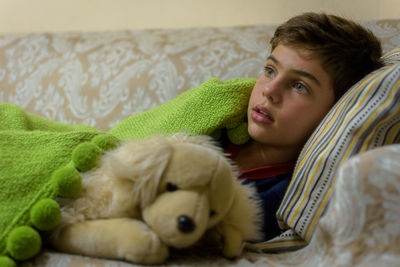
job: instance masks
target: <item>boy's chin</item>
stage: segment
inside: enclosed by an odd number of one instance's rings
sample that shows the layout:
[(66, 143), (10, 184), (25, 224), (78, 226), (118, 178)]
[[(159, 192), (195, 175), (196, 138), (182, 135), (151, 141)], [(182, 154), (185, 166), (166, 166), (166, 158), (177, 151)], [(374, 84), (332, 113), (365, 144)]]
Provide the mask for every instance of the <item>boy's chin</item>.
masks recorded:
[(254, 123), (249, 123), (248, 126), (248, 133), (250, 137), (254, 140), (259, 140), (265, 138), (265, 137), (267, 134), (266, 130), (262, 128), (258, 125)]
[(258, 143), (263, 144), (267, 144), (268, 142), (267, 137), (266, 139), (266, 134), (260, 131), (251, 131), (249, 128), (248, 132), (251, 140)]

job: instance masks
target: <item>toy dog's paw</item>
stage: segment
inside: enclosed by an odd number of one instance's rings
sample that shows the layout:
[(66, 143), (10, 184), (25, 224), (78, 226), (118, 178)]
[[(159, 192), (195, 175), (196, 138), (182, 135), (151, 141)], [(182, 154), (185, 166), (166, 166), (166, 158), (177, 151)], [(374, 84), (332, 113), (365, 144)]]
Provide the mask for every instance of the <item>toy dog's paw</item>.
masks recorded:
[(224, 242), (223, 253), (226, 258), (234, 258), (240, 255), (243, 249), (244, 245), (243, 239), (242, 236), (239, 231), (238, 231), (232, 227), (226, 226), (224, 233)]
[(57, 234), (51, 236), (50, 241), (55, 249), (68, 253), (79, 254), (114, 259), (125, 260), (140, 264), (160, 264), (164, 262), (169, 255), (169, 250), (166, 245), (150, 227), (141, 221), (128, 218), (108, 218), (110, 219), (89, 220), (63, 226)]
[(169, 255), (169, 251), (168, 247), (159, 240), (152, 240), (152, 243), (150, 247), (146, 252), (146, 253), (141, 254), (136, 251), (133, 250), (126, 252), (124, 258), (132, 262), (143, 264), (161, 264), (165, 262)]

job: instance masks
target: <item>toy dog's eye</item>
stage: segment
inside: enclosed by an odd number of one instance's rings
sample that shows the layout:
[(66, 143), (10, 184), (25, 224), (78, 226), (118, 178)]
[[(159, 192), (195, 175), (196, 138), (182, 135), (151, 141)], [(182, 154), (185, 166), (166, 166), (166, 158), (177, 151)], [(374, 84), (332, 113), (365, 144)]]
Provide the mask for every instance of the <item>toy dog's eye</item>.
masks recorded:
[(175, 184), (168, 182), (166, 187), (167, 189), (167, 191), (172, 192), (178, 190), (178, 188)]
[(211, 217), (213, 217), (216, 213), (214, 210), (210, 210), (209, 215)]

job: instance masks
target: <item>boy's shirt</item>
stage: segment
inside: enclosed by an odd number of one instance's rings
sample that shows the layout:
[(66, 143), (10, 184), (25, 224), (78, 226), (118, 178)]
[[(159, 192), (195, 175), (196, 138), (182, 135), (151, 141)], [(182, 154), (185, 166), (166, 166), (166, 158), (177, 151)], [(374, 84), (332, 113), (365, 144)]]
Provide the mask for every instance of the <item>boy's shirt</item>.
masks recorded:
[[(285, 164), (279, 164), (251, 169), (240, 172), (239, 178), (244, 180), (245, 185), (250, 183), (254, 185), (259, 195), (263, 211), (263, 218), (264, 222), (263, 226), (264, 240), (268, 240), (279, 235), (281, 232), (277, 222), (276, 213), (282, 201), (287, 188), (290, 182), (294, 169), (295, 163), (289, 163)], [(233, 161), (241, 146), (231, 144), (230, 143), (224, 151), (229, 154), (229, 156)]]

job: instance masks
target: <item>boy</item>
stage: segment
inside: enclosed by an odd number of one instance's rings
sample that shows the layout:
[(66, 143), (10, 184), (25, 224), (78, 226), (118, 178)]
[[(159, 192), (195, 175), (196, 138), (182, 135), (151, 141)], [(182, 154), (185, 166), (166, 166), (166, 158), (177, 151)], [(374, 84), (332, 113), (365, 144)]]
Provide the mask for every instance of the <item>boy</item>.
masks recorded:
[(292, 18), (277, 28), (271, 42), (271, 54), (266, 61), (265, 72), (258, 80), (251, 94), (247, 112), (248, 130), (251, 140), (242, 146), (229, 145), (226, 150), (241, 171), (241, 178), (245, 179), (245, 183), (254, 183), (262, 200), (264, 211), (264, 240), (270, 239), (280, 234), (275, 214), (282, 200), (290, 181), (295, 161), (307, 139), (337, 100), (355, 83), (368, 73), (382, 66), (380, 59), (381, 53), (381, 46), (379, 41), (372, 33), (355, 23), (336, 16), (312, 13), (307, 13)]
[[(237, 127), (244, 131), (245, 139), (235, 143), (244, 144), (240, 146), (228, 143), (226, 138), (222, 138), (221, 145), (240, 169), (240, 176), (247, 183), (254, 183), (258, 191), (264, 210), (264, 241), (277, 236), (280, 232), (275, 214), (282, 200), (290, 181), (296, 159), (305, 143), (316, 127), (334, 104), (354, 83), (370, 72), (381, 67), (381, 45), (374, 35), (356, 23), (332, 15), (307, 13), (291, 19), (277, 28), (271, 42), (271, 54), (267, 59), (264, 73), (255, 84), (253, 79), (239, 79), (223, 82), (217, 79), (211, 79), (196, 88), (191, 89), (169, 102), (140, 114), (134, 115), (122, 121), (111, 129), (110, 133), (121, 139), (140, 138), (154, 134), (170, 134), (179, 131), (188, 131), (194, 134), (213, 134), (215, 129), (229, 128), (247, 113), (247, 127)], [(250, 141), (246, 141), (250, 135)]]

